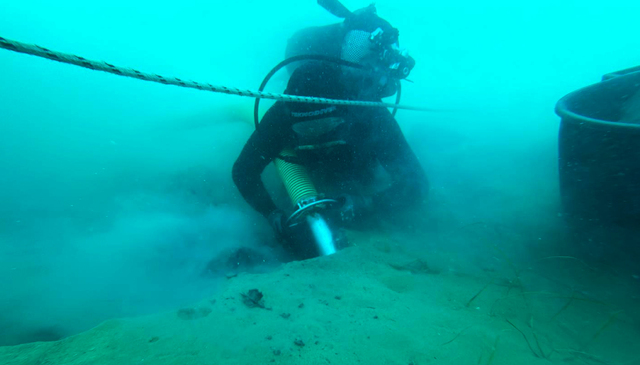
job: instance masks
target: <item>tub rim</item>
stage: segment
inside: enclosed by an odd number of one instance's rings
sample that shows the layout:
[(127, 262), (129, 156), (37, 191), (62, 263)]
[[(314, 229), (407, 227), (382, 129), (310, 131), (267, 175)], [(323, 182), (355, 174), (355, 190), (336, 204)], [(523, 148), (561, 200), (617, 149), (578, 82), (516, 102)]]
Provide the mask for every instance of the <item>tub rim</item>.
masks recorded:
[(585, 116), (572, 111), (568, 109), (567, 101), (584, 91), (604, 83), (611, 83), (631, 75), (637, 76), (640, 75), (640, 70), (636, 71), (630, 72), (605, 80), (601, 81), (598, 83), (592, 84), (571, 92), (562, 97), (556, 104), (555, 109), (555, 113), (562, 118), (562, 122), (571, 122), (576, 123), (583, 122), (587, 122), (603, 126), (621, 128), (627, 128), (633, 130), (640, 130), (640, 123), (638, 124), (616, 121), (608, 121)]

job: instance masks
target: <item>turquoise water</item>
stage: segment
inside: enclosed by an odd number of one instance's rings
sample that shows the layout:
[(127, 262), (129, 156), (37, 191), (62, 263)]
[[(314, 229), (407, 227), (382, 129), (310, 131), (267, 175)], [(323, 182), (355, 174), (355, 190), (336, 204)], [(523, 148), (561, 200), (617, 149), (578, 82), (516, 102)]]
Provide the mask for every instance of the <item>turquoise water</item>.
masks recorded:
[[(0, 345), (56, 340), (85, 331), (111, 318), (131, 317), (173, 310), (218, 294), (227, 286), (225, 278), (202, 274), (212, 257), (239, 246), (273, 247), (269, 226), (244, 203), (231, 182), (230, 168), (252, 130), (252, 99), (148, 83), (0, 50), (0, 278)], [(377, 1), (378, 14), (400, 29), (402, 43), (418, 62), (403, 90), (403, 103), (448, 110), (440, 113), (398, 112), (398, 121), (431, 180), (431, 202), (418, 229), (384, 232), (444, 272), (461, 272), (480, 279), (470, 285), (470, 298), (490, 280), (523, 281), (512, 290), (556, 293), (551, 307), (529, 316), (547, 325), (541, 353), (552, 361), (634, 363), (633, 353), (608, 344), (638, 340), (638, 257), (617, 251), (622, 244), (594, 248), (571, 241), (562, 221), (557, 180), (557, 137), (559, 118), (552, 112), (556, 101), (568, 92), (599, 81), (602, 74), (638, 65), (640, 45), (636, 23), (640, 5), (633, 1), (589, 2), (462, 2), (447, 4), (401, 1)], [(180, 3), (115, 1), (105, 3), (26, 1), (0, 3), (0, 36), (152, 73), (256, 90), (265, 74), (283, 58), (287, 38), (299, 28), (338, 21), (312, 1), (234, 2), (199, 1)], [(553, 358), (551, 338), (581, 336), (580, 345)], [(573, 307), (562, 304), (576, 295), (582, 306), (566, 319), (564, 336), (549, 324)], [(497, 336), (491, 336), (482, 363), (501, 362)], [(510, 306), (519, 314), (549, 300), (537, 298)], [(270, 89), (281, 92), (287, 79), (284, 72), (274, 78)], [(266, 178), (272, 190), (279, 189), (278, 181), (270, 174)], [(345, 0), (352, 10), (369, 4)], [(510, 309), (497, 312), (509, 320)], [(592, 316), (592, 323), (581, 322), (584, 316)], [(511, 329), (507, 336), (521, 336)]]

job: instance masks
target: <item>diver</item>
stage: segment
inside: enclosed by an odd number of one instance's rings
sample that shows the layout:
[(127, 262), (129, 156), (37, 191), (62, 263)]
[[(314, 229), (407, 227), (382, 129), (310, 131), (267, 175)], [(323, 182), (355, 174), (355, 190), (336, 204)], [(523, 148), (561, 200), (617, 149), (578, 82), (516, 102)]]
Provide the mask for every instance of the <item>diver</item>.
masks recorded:
[[(233, 180), (245, 200), (258, 212), (267, 218), (277, 237), (296, 256), (305, 258), (304, 249), (293, 244), (285, 211), (277, 207), (261, 180), (261, 173), (273, 160), (285, 158), (281, 151), (295, 150), (295, 158), (290, 162), (304, 166), (324, 195), (332, 198), (337, 204), (330, 219), (339, 222), (341, 226), (363, 226), (420, 204), (426, 199), (428, 184), (425, 173), (391, 113), (385, 108), (287, 102), (278, 101), (269, 109), (245, 145), (233, 167)], [(324, 46), (322, 50), (310, 46), (302, 47), (310, 54), (337, 55), (351, 65), (316, 60), (296, 63), (285, 91), (289, 95), (310, 96), (334, 99), (378, 101), (395, 93), (401, 79), (406, 78), (416, 62), (398, 48), (398, 30), (376, 15), (373, 5), (352, 13), (345, 9), (341, 14), (345, 15), (344, 23), (328, 26), (334, 39), (330, 42), (315, 42)], [(309, 30), (304, 30), (293, 36), (287, 49), (288, 56), (295, 55), (293, 49), (309, 43)]]
[[(268, 164), (275, 160), (285, 148), (291, 148), (296, 151), (298, 162), (308, 169), (314, 181), (327, 196), (335, 197), (341, 204), (339, 211), (341, 219), (347, 223), (358, 223), (382, 215), (390, 215), (422, 202), (426, 198), (427, 178), (418, 160), (408, 144), (397, 123), (386, 108), (280, 102), (276, 102), (266, 113), (258, 127), (248, 140), (235, 163), (232, 172), (233, 179), (242, 196), (254, 209), (267, 218), (279, 239), (286, 239), (287, 233), (286, 221), (288, 216), (274, 204), (261, 179), (261, 174)], [(336, 99), (359, 99), (359, 90), (346, 83), (340, 65), (308, 63), (296, 69), (290, 79), (285, 94), (322, 97)]]

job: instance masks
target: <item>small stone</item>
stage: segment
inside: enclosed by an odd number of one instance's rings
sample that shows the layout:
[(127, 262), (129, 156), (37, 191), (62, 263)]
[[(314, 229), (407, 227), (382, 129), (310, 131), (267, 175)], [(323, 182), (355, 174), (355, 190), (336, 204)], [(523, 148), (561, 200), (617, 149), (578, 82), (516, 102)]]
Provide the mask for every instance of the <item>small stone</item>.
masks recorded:
[(273, 337), (270, 335), (268, 336), (266, 336), (265, 339), (268, 340), (272, 340)]
[(273, 349), (273, 353), (276, 357), (277, 356), (281, 355), (281, 350), (277, 349), (275, 349), (274, 351)]
[(374, 319), (378, 319), (379, 317), (377, 315), (372, 318)]
[(279, 315), (281, 316), (281, 317), (285, 319), (287, 319), (292, 315), (289, 313), (283, 313)]
[(153, 337), (149, 340), (149, 343), (151, 343), (155, 342), (159, 340), (159, 337), (155, 336)]
[(304, 347), (305, 346), (304, 342), (300, 339), (296, 339), (294, 342), (295, 345), (300, 347)]
[(303, 308), (304, 307), (304, 303), (300, 303), (298, 306), (298, 308)]
[(341, 296), (335, 296), (335, 299), (340, 300), (341, 300)]

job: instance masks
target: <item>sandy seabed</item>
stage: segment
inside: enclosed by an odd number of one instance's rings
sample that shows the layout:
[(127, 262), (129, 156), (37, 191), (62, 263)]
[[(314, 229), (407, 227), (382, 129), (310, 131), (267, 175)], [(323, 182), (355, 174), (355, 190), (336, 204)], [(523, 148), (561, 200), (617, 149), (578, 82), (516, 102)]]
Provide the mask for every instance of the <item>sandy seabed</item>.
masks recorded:
[[(378, 235), (352, 234), (353, 246), (331, 256), (286, 264), (267, 274), (241, 274), (228, 280), (224, 289), (216, 296), (179, 310), (142, 317), (110, 320), (86, 332), (55, 342), (43, 342), (0, 348), (0, 364), (382, 364), (412, 365), (427, 364), (640, 364), (637, 300), (617, 303), (631, 284), (570, 258), (556, 257), (545, 261), (563, 261), (575, 268), (573, 275), (598, 277), (590, 291), (567, 289), (568, 278), (539, 273), (533, 268), (518, 269), (507, 259), (504, 270), (485, 269), (485, 276), (451, 269), (425, 252), (417, 253), (392, 238)], [(264, 295), (257, 306), (245, 300), (243, 295), (255, 288)]]

